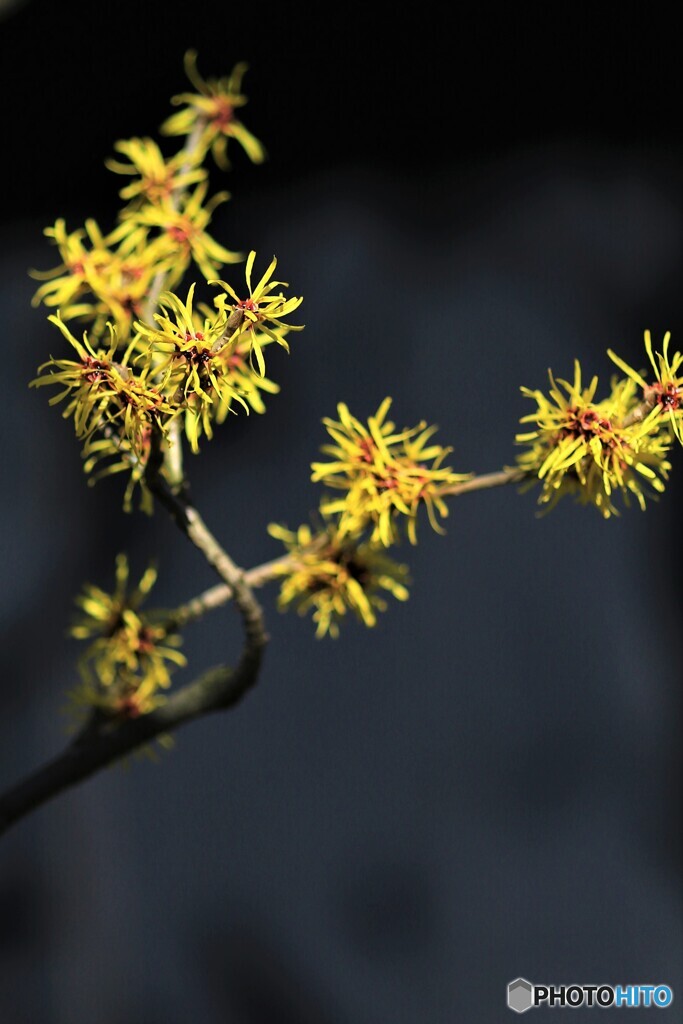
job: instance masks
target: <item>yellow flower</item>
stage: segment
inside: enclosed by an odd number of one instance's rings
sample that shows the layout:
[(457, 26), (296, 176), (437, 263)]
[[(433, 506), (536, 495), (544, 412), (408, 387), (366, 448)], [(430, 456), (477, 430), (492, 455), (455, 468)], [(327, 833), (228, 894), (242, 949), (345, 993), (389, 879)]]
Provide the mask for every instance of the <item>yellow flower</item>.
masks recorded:
[(632, 380), (643, 389), (643, 399), (645, 403), (667, 417), (672, 430), (678, 441), (683, 443), (683, 434), (681, 426), (683, 395), (683, 354), (677, 351), (670, 361), (668, 351), (671, 334), (667, 332), (663, 338), (663, 353), (653, 353), (650, 331), (645, 331), (645, 348), (656, 378), (655, 384), (648, 384), (644, 377), (626, 363), (609, 348), (607, 353), (613, 361)]
[[(132, 317), (140, 315), (155, 274), (165, 270), (170, 257), (147, 244), (147, 230), (123, 233), (120, 228), (105, 238), (94, 221), (86, 221), (86, 230), (67, 234), (64, 221), (57, 221), (55, 227), (45, 231), (58, 244), (63, 263), (52, 271), (32, 276), (48, 279), (34, 294), (33, 305), (43, 303), (50, 307), (59, 306), (62, 319), (78, 319), (92, 322), (94, 336), (102, 334), (109, 319), (115, 324), (120, 345), (127, 343)], [(84, 242), (86, 233), (91, 247), (87, 248)], [(118, 242), (116, 249), (110, 247)]]
[(49, 321), (56, 325), (75, 350), (79, 360), (52, 358), (38, 368), (38, 377), (31, 381), (30, 387), (57, 386), (62, 390), (50, 399), (51, 406), (68, 399), (63, 414), (65, 418), (73, 416), (76, 436), (86, 442), (97, 429), (126, 439), (136, 453), (143, 445), (146, 432), (152, 423), (161, 427), (164, 418), (172, 411), (157, 388), (148, 382), (146, 369), (136, 377), (127, 363), (128, 351), (119, 362), (115, 359), (117, 344), (115, 330), (109, 326), (110, 342), (108, 349), (95, 349), (88, 340), (87, 333), (80, 342), (58, 316), (49, 316)]
[(369, 543), (357, 544), (331, 530), (324, 530), (314, 536), (310, 528), (304, 524), (295, 533), (274, 523), (268, 527), (271, 536), (282, 541), (294, 560), (290, 565), (282, 567), (278, 574), (283, 577), (278, 603), (280, 610), (295, 608), (301, 616), (312, 610), (318, 638), (328, 634), (337, 638), (340, 623), (349, 612), (370, 628), (376, 625), (376, 613), (386, 610), (387, 605), (381, 593), (390, 593), (400, 601), (408, 599), (408, 567), (393, 562), (375, 545)]
[(374, 416), (369, 418), (367, 426), (351, 415), (345, 403), (338, 404), (339, 421), (324, 419), (324, 423), (334, 443), (321, 448), (333, 461), (312, 463), (312, 481), (321, 481), (328, 487), (344, 491), (343, 498), (322, 500), (321, 511), (326, 516), (337, 516), (340, 537), (358, 535), (370, 526), (372, 542), (389, 546), (399, 539), (397, 519), (406, 516), (408, 537), (411, 543), (416, 543), (416, 528), (418, 509), (425, 505), (432, 528), (443, 533), (437, 518), (437, 513), (444, 517), (449, 513), (440, 489), (469, 479), (472, 474), (457, 474), (442, 464), (453, 449), (429, 443), (437, 428), (424, 423), (399, 431), (386, 418), (392, 400), (386, 397)]
[(148, 138), (135, 138), (117, 142), (114, 148), (129, 159), (130, 163), (123, 163), (113, 159), (106, 160), (106, 166), (115, 173), (138, 177), (119, 192), (122, 199), (135, 202), (142, 200), (154, 205), (159, 202), (171, 200), (175, 193), (205, 180), (207, 171), (197, 165), (197, 156), (183, 152), (169, 159), (165, 159), (156, 142)]
[[(215, 298), (216, 306), (227, 315), (227, 329), (233, 338), (247, 336), (250, 341), (250, 355), (255, 357), (259, 375), (265, 376), (265, 362), (263, 354), (264, 337), (276, 342), (289, 352), (289, 346), (285, 339), (286, 332), (303, 330), (303, 325), (296, 326), (284, 323), (283, 319), (299, 307), (303, 300), (300, 296), (287, 298), (281, 291), (273, 294), (273, 290), (288, 286), (286, 282), (271, 280), (277, 265), (275, 256), (255, 287), (252, 286), (252, 273), (256, 252), (250, 251), (246, 265), (246, 282), (249, 293), (246, 298), (241, 298), (231, 286), (223, 281), (214, 281), (209, 283), (220, 285), (228, 293)], [(228, 295), (235, 301), (230, 303)]]
[(74, 600), (81, 613), (70, 628), (70, 635), (79, 640), (88, 640), (104, 636), (111, 636), (122, 626), (125, 615), (137, 613), (149, 595), (157, 579), (157, 571), (153, 566), (149, 566), (135, 587), (129, 588), (129, 569), (127, 557), (121, 553), (116, 560), (115, 583), (114, 591), (110, 594), (91, 584), (85, 584), (82, 593)]
[[(254, 412), (261, 414), (265, 413), (266, 409), (261, 393), (277, 394), (280, 390), (279, 385), (270, 379), (261, 376), (251, 368), (249, 357), (252, 349), (251, 340), (242, 334), (233, 344), (226, 358), (226, 378), (228, 383), (249, 405)], [(221, 400), (216, 410), (216, 422), (223, 423), (232, 408), (232, 400)], [(272, 339), (266, 335), (259, 337), (259, 345), (263, 347), (272, 343)]]
[[(73, 303), (89, 290), (88, 274), (106, 265), (111, 258), (110, 249), (96, 222), (90, 218), (83, 229), (68, 233), (64, 219), (58, 219), (53, 227), (46, 228), (44, 233), (58, 248), (62, 263), (50, 271), (31, 271), (31, 277), (46, 282), (37, 289), (32, 301), (34, 306), (44, 303), (49, 306), (60, 307), (67, 317), (78, 315), (79, 310)], [(84, 240), (87, 236), (89, 247)]]
[(660, 410), (655, 409), (643, 419), (630, 421), (631, 414), (637, 405), (635, 383), (631, 380), (613, 380), (610, 396), (601, 402), (594, 402), (598, 381), (595, 376), (587, 388), (582, 387), (580, 364), (576, 360), (573, 383), (555, 379), (549, 370), (550, 386), (549, 397), (539, 390), (521, 389), (524, 394), (536, 402), (537, 410), (521, 419), (522, 423), (534, 424), (534, 430), (516, 435), (516, 442), (530, 446), (528, 450), (518, 457), (518, 464), (527, 474), (536, 476), (542, 485), (539, 502), (553, 508), (562, 495), (571, 494), (582, 504), (593, 504), (605, 518), (618, 513), (613, 501), (614, 495), (619, 492), (627, 506), (632, 494), (642, 509), (652, 490), (662, 492), (671, 466), (666, 457), (671, 443), (669, 435), (659, 429)]
[(164, 134), (172, 136), (190, 135), (198, 124), (203, 125), (200, 145), (205, 151), (210, 149), (219, 167), (228, 169), (227, 147), (230, 137), (239, 142), (253, 163), (261, 163), (266, 156), (263, 146), (235, 115), (236, 110), (245, 105), (248, 99), (241, 93), (241, 82), (248, 65), (239, 63), (228, 78), (202, 79), (196, 67), (197, 53), (189, 50), (185, 57), (185, 71), (198, 93), (183, 93), (171, 99), (174, 105), (186, 105), (183, 109), (169, 117), (161, 129)]
[(193, 309), (194, 283), (189, 290), (186, 302), (171, 292), (163, 293), (160, 299), (163, 312), (153, 315), (157, 326), (151, 326), (139, 321), (135, 326), (140, 340), (149, 342), (148, 357), (154, 367), (154, 373), (161, 378), (161, 387), (175, 406), (185, 410), (185, 430), (193, 451), (197, 452), (199, 436), (202, 432), (212, 438), (212, 417), (216, 415), (219, 405), (230, 408), (236, 400), (249, 412), (249, 407), (235, 386), (235, 380), (229, 371), (229, 358), (233, 345), (226, 333), (226, 315), (222, 312), (215, 313), (211, 319), (207, 317), (199, 329)]
[(156, 228), (161, 233), (150, 241), (149, 248), (155, 259), (163, 263), (168, 271), (168, 286), (172, 288), (180, 282), (192, 258), (206, 279), (214, 278), (223, 265), (242, 261), (242, 255), (228, 250), (211, 237), (206, 230), (216, 206), (230, 198), (227, 192), (218, 193), (204, 206), (208, 185), (204, 182), (195, 187), (194, 192), (177, 203), (171, 198), (162, 199), (154, 204), (147, 204), (138, 209), (124, 211), (119, 232), (135, 235), (142, 229)]
[(87, 279), (95, 299), (89, 315), (94, 318), (94, 331), (99, 333), (107, 319), (113, 318), (119, 337), (128, 342), (133, 318), (141, 315), (154, 278), (165, 269), (164, 259), (143, 240), (138, 241), (134, 249), (126, 255), (116, 254), (109, 265), (92, 272)]
[(160, 703), (159, 690), (168, 688), (171, 683), (169, 666), (184, 666), (186, 659), (177, 649), (182, 640), (176, 635), (167, 635), (165, 627), (152, 616), (139, 611), (156, 581), (156, 570), (150, 566), (136, 586), (129, 590), (129, 571), (126, 556), (117, 557), (115, 589), (112, 595), (92, 585), (86, 585), (76, 601), (81, 613), (71, 630), (71, 635), (78, 639), (92, 641), (78, 663), (83, 684), (72, 696), (77, 703), (90, 705), (112, 715), (135, 717), (152, 709)]

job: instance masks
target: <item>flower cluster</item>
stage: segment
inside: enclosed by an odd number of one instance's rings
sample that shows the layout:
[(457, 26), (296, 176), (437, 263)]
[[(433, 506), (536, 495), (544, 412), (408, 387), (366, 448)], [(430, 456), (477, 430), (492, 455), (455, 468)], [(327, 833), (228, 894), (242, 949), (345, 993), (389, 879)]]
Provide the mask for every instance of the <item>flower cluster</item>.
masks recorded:
[(147, 244), (146, 233), (124, 233), (119, 229), (105, 236), (95, 221), (88, 219), (84, 229), (68, 232), (64, 221), (60, 219), (44, 232), (58, 248), (61, 261), (57, 267), (45, 272), (33, 272), (33, 276), (44, 281), (34, 295), (34, 305), (42, 304), (57, 309), (64, 320), (76, 319), (91, 324), (95, 335), (103, 334), (107, 322), (113, 322), (122, 347), (129, 343), (132, 318), (141, 313), (155, 277), (167, 270), (173, 261), (173, 256)]
[[(179, 196), (175, 193), (156, 202), (132, 206), (122, 212), (119, 233), (132, 244), (144, 245), (154, 256), (159, 270), (165, 273), (169, 287), (175, 287), (183, 278), (192, 260), (205, 279), (215, 277), (223, 265), (237, 263), (243, 259), (242, 255), (227, 249), (216, 241), (207, 231), (216, 207), (229, 199), (229, 192), (219, 192), (206, 202), (208, 186), (204, 181), (190, 193)], [(150, 239), (150, 231), (155, 233)]]
[(407, 600), (407, 568), (392, 561), (385, 549), (400, 542), (404, 529), (411, 543), (416, 544), (418, 514), (423, 505), (434, 530), (444, 533), (438, 518), (448, 514), (445, 496), (469, 479), (471, 474), (456, 473), (443, 464), (452, 450), (432, 442), (436, 428), (423, 423), (400, 430), (387, 418), (392, 401), (387, 397), (365, 424), (353, 416), (344, 403), (338, 405), (338, 420), (323, 420), (333, 443), (321, 447), (329, 461), (312, 463), (312, 479), (327, 486), (319, 508), (324, 524), (315, 534), (305, 525), (294, 534), (279, 526), (270, 525), (270, 534), (283, 542), (289, 553), (277, 573), (283, 577), (280, 594), (281, 609), (295, 608), (302, 614), (312, 609), (317, 635), (338, 635), (340, 621), (348, 611), (372, 628), (376, 623), (376, 613), (387, 607), (381, 592), (388, 592), (400, 600)]
[(264, 345), (273, 341), (289, 351), (289, 347), (285, 337), (288, 331), (299, 331), (304, 327), (285, 323), (283, 319), (296, 310), (301, 305), (302, 297), (287, 297), (280, 291), (273, 291), (288, 286), (286, 282), (271, 280), (278, 262), (274, 257), (255, 288), (252, 284), (252, 272), (256, 253), (252, 251), (249, 255), (246, 266), (246, 281), (248, 294), (242, 299), (230, 285), (222, 281), (215, 282), (225, 289), (226, 294), (219, 295), (215, 301), (217, 307), (225, 313), (227, 318), (227, 331), (231, 340), (235, 341), (241, 336), (247, 339), (251, 367), (263, 378), (265, 374)]
[(425, 506), (431, 524), (437, 532), (442, 532), (437, 516), (445, 517), (448, 511), (443, 495), (444, 490), (468, 479), (472, 475), (455, 473), (443, 464), (452, 450), (430, 442), (437, 428), (423, 422), (414, 427), (398, 430), (387, 418), (392, 399), (387, 398), (381, 404), (376, 414), (368, 419), (367, 425), (352, 416), (344, 403), (338, 405), (339, 420), (325, 419), (324, 423), (333, 442), (321, 448), (331, 461), (312, 463), (313, 480), (342, 493), (340, 497), (331, 496), (322, 500), (321, 511), (325, 517), (337, 517), (340, 536), (356, 536), (370, 528), (372, 541), (388, 547), (399, 540), (402, 520), (406, 522), (409, 541), (415, 545), (417, 518), (420, 507)]
[(119, 192), (121, 198), (132, 204), (153, 206), (174, 200), (176, 195), (206, 180), (208, 171), (199, 164), (200, 152), (180, 153), (166, 160), (155, 140), (147, 138), (142, 139), (134, 138), (117, 142), (114, 148), (130, 161), (125, 163), (112, 159), (106, 160), (106, 166), (115, 173), (137, 178)]
[[(49, 320), (57, 326), (77, 356), (54, 356), (40, 366), (33, 386), (52, 385), (59, 389), (50, 404), (65, 402), (64, 416), (73, 418), (90, 484), (113, 473), (127, 476), (123, 508), (131, 509), (134, 492), (139, 488), (141, 509), (150, 513), (153, 500), (144, 478), (152, 451), (162, 451), (161, 473), (180, 463), (181, 433), (197, 453), (201, 437), (211, 439), (215, 425), (225, 422), (228, 412), (264, 410), (263, 394), (278, 392), (277, 384), (265, 376), (265, 350), (274, 343), (288, 351), (287, 334), (302, 328), (287, 321), (303, 300), (285, 294), (286, 284), (275, 279), (275, 257), (255, 285), (252, 281), (256, 257), (254, 250), (247, 257), (244, 288), (218, 279), (225, 266), (241, 261), (243, 256), (219, 243), (208, 231), (215, 208), (229, 198), (227, 191), (209, 197), (208, 171), (204, 163), (210, 151), (224, 167), (227, 141), (234, 137), (254, 162), (262, 161), (265, 151), (234, 114), (247, 101), (240, 89), (245, 66), (239, 64), (228, 79), (202, 80), (196, 69), (196, 54), (189, 52), (185, 68), (198, 94), (182, 94), (173, 101), (185, 106), (164, 124), (165, 135), (188, 137), (182, 150), (167, 157), (153, 139), (136, 137), (116, 143), (117, 158), (106, 161), (110, 170), (129, 179), (120, 194), (125, 203), (115, 228), (107, 234), (91, 219), (83, 229), (68, 230), (63, 219), (45, 231), (60, 253), (59, 266), (35, 276), (43, 280), (33, 299), (54, 311)], [(191, 263), (214, 292), (211, 306), (194, 305), (196, 281), (185, 291), (181, 286)]]
[[(129, 365), (130, 347), (119, 360), (116, 331), (109, 325), (109, 343), (107, 348), (94, 348), (85, 333), (79, 341), (58, 316), (49, 316), (49, 320), (54, 323), (75, 351), (77, 359), (52, 358), (39, 367), (38, 375), (30, 384), (35, 387), (56, 386), (60, 391), (50, 399), (50, 405), (66, 400), (63, 417), (73, 417), (76, 437), (84, 442), (85, 471), (92, 472), (97, 463), (105, 459), (114, 459), (108, 467), (93, 474), (91, 481), (118, 471), (130, 470), (131, 476), (123, 506), (129, 507), (133, 488), (137, 482), (144, 485), (143, 475), (149, 454), (151, 436), (154, 429), (163, 433), (175, 410), (154, 379), (149, 365), (136, 375)], [(149, 508), (149, 492), (144, 488), (143, 507)]]
[(240, 405), (248, 412), (255, 404), (263, 408), (258, 389), (274, 391), (277, 387), (265, 378), (264, 346), (275, 341), (288, 350), (286, 334), (301, 327), (287, 324), (281, 319), (300, 306), (302, 299), (293, 297), (288, 299), (280, 292), (274, 295), (272, 289), (282, 287), (283, 283), (270, 280), (277, 264), (274, 258), (256, 288), (252, 288), (251, 276), (256, 253), (250, 252), (246, 268), (247, 298), (241, 300), (226, 282), (215, 282), (228, 290), (215, 297), (216, 310), (200, 317), (193, 308), (194, 284), (184, 301), (171, 292), (161, 295), (162, 312), (154, 314), (154, 325), (138, 322), (136, 326), (138, 342), (146, 346), (143, 351), (147, 364), (153, 366), (163, 392), (184, 416), (185, 433), (194, 452), (199, 451), (199, 439), (202, 434), (212, 438), (212, 422), (224, 422), (228, 412)]
[(185, 665), (185, 658), (178, 650), (181, 641), (179, 636), (168, 633), (158, 614), (142, 613), (141, 607), (156, 581), (156, 570), (150, 567), (135, 587), (129, 588), (129, 571), (127, 559), (122, 554), (117, 558), (115, 588), (112, 594), (87, 584), (76, 601), (81, 613), (71, 629), (71, 636), (90, 643), (79, 661), (81, 684), (70, 694), (75, 706), (95, 708), (108, 716), (130, 718), (151, 711), (163, 700), (162, 691), (170, 687), (172, 667)]
[(244, 63), (237, 64), (228, 78), (203, 79), (197, 71), (197, 53), (191, 50), (186, 54), (185, 61), (186, 74), (196, 89), (197, 93), (183, 93), (173, 98), (172, 103), (183, 108), (169, 118), (162, 127), (162, 133), (171, 136), (189, 135), (199, 130), (200, 146), (203, 151), (210, 150), (219, 167), (228, 170), (227, 146), (231, 138), (238, 142), (254, 163), (261, 163), (265, 157), (263, 146), (236, 116), (236, 111), (245, 105), (247, 100), (241, 91), (241, 83), (248, 66)]
[(662, 354), (653, 354), (651, 338), (648, 331), (645, 336), (646, 351), (655, 374), (655, 381), (650, 383), (610, 350), (609, 354), (614, 363), (627, 374), (626, 378), (613, 378), (608, 396), (596, 401), (598, 380), (594, 377), (588, 386), (583, 386), (580, 364), (576, 361), (573, 381), (555, 380), (551, 372), (549, 393), (522, 388), (522, 392), (536, 403), (536, 410), (520, 420), (534, 428), (517, 435), (516, 441), (527, 448), (517, 459), (518, 466), (531, 482), (541, 482), (539, 502), (551, 510), (564, 495), (570, 494), (581, 504), (594, 506), (606, 518), (619, 513), (614, 499), (619, 496), (627, 507), (633, 498), (643, 510), (648, 499), (663, 491), (671, 466), (668, 456), (674, 437), (681, 439), (681, 399), (683, 395), (683, 356), (677, 352), (670, 361), (668, 356), (669, 334), (665, 336)]
[(683, 444), (683, 432), (681, 428), (683, 413), (683, 353), (676, 352), (669, 358), (670, 331), (665, 334), (661, 353), (653, 353), (651, 334), (646, 330), (644, 336), (646, 352), (654, 374), (655, 380), (649, 383), (642, 374), (633, 369), (609, 348), (608, 354), (612, 360), (642, 391), (642, 402), (646, 411), (649, 407), (659, 414), (652, 422), (661, 427), (664, 418), (677, 440)]
[(185, 302), (173, 293), (166, 293), (161, 296), (162, 312), (154, 315), (155, 325), (137, 324), (140, 339), (148, 344), (147, 359), (155, 368), (164, 392), (171, 395), (179, 408), (184, 408), (185, 430), (193, 451), (198, 451), (198, 439), (202, 431), (210, 438), (212, 434), (211, 420), (213, 407), (219, 404), (231, 404), (235, 399), (248, 410), (248, 406), (231, 380), (226, 359), (229, 340), (226, 336), (226, 317), (220, 313), (198, 321), (193, 309), (194, 283)]
[(276, 524), (270, 524), (269, 533), (284, 544), (291, 558), (276, 573), (283, 578), (278, 605), (282, 611), (292, 608), (303, 616), (311, 610), (317, 637), (339, 635), (339, 624), (349, 612), (369, 627), (377, 625), (376, 613), (388, 607), (381, 593), (389, 593), (403, 602), (408, 599), (408, 567), (396, 563), (387, 556), (384, 550), (371, 543), (356, 543), (332, 528), (325, 528), (314, 534), (308, 525), (301, 526), (296, 533)]

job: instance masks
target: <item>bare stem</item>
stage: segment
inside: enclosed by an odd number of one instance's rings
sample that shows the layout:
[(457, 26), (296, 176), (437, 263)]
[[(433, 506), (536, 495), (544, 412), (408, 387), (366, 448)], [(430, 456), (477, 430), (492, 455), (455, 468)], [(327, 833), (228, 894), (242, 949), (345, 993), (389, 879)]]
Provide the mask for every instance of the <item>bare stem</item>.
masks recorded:
[[(233, 596), (232, 587), (226, 583), (219, 583), (193, 598), (170, 613), (162, 624), (168, 633), (173, 632), (199, 619), (209, 612), (227, 603)], [(296, 564), (296, 556), (287, 554), (246, 571), (243, 577), (244, 581), (252, 590), (263, 586), (277, 577), (281, 570), (291, 567)]]
[(654, 393), (652, 399), (643, 399), (638, 405), (634, 407), (624, 419), (621, 425), (624, 429), (636, 423), (641, 423), (653, 409), (655, 402)]
[(438, 493), (442, 496), (455, 496), (474, 491), (493, 488), (513, 483), (520, 482), (528, 476), (526, 471), (516, 468), (507, 468), (500, 471), (475, 476), (464, 482), (441, 488)]
[(176, 418), (170, 423), (168, 437), (165, 442), (166, 446), (164, 456), (164, 461), (166, 476), (171, 487), (175, 492), (182, 487), (184, 482), (183, 461), (182, 433), (180, 420)]
[(244, 571), (236, 565), (205, 524), (199, 513), (190, 502), (185, 493), (177, 494), (167, 483), (158, 471), (157, 461), (151, 455), (148, 470), (148, 482), (150, 489), (169, 512), (180, 529), (202, 553), (209, 564), (228, 587), (242, 617), (246, 640), (243, 657), (259, 661), (267, 640), (261, 607), (245, 577)]

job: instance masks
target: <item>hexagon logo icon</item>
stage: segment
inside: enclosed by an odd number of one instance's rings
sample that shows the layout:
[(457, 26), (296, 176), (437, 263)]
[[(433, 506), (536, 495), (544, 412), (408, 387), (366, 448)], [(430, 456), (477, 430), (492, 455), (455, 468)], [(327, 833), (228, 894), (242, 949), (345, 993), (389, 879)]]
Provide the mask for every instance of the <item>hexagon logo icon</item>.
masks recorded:
[(531, 983), (523, 978), (519, 978), (509, 983), (507, 1000), (509, 1008), (518, 1013), (523, 1013), (532, 1007), (533, 1003), (533, 987)]

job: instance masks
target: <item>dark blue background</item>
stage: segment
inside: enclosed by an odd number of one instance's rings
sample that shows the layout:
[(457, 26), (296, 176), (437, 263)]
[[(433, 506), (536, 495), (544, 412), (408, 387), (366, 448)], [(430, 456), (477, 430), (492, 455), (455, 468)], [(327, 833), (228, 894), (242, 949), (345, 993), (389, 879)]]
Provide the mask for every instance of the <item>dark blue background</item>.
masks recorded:
[[(539, 521), (533, 497), (508, 488), (453, 500), (445, 539), (422, 524), (418, 549), (401, 549), (415, 579), (409, 603), (393, 606), (373, 632), (350, 624), (339, 641), (315, 642), (310, 622), (276, 614), (272, 590), (264, 594), (272, 640), (260, 685), (234, 713), (189, 727), (158, 766), (135, 762), (107, 771), (16, 827), (0, 848), (0, 1009), (10, 1024), (369, 1024), (507, 1020), (506, 983), (520, 974), (537, 983), (669, 983), (683, 1000), (681, 849), (681, 457), (676, 451), (673, 482), (660, 504), (605, 524), (594, 511), (565, 505)], [(398, 421), (434, 420), (458, 470), (489, 471), (513, 460), (516, 420), (527, 410), (518, 386), (543, 386), (547, 366), (566, 376), (576, 355), (589, 373), (609, 377), (608, 346), (640, 365), (644, 328), (683, 344), (681, 289), (683, 177), (680, 102), (671, 27), (650, 17), (597, 18), (580, 4), (499, 15), (486, 5), (443, 12), (424, 5), (383, 17), (377, 9), (120, 3), (106, 12), (87, 4), (32, 0), (0, 22), (6, 208), (0, 235), (0, 299), (4, 374), (2, 544), (2, 777), (8, 784), (58, 750), (65, 739), (63, 693), (74, 681), (75, 644), (64, 639), (73, 597), (84, 579), (107, 585), (116, 552), (126, 549), (140, 572), (150, 556), (160, 560), (159, 603), (173, 606), (213, 582), (210, 572), (164, 517), (123, 516), (117, 482), (86, 488), (71, 428), (26, 384), (56, 339), (31, 303), (27, 268), (54, 260), (39, 232), (58, 215), (114, 221), (117, 182), (101, 167), (115, 137), (153, 133), (182, 84), (181, 53), (194, 44), (206, 75), (249, 59), (247, 123), (265, 140), (272, 159), (255, 170), (238, 158), (229, 185), (235, 198), (216, 218), (215, 235), (230, 247), (277, 253), (286, 277), (305, 298), (306, 332), (292, 338), (292, 356), (273, 352), (269, 368), (283, 386), (264, 417), (234, 418), (189, 466), (196, 501), (236, 559), (249, 566), (279, 553), (264, 529), (273, 518), (295, 527), (318, 501), (307, 468), (324, 436), (320, 420), (342, 399), (364, 417), (391, 393)], [(240, 635), (229, 607), (185, 634), (193, 671), (235, 654)]]

